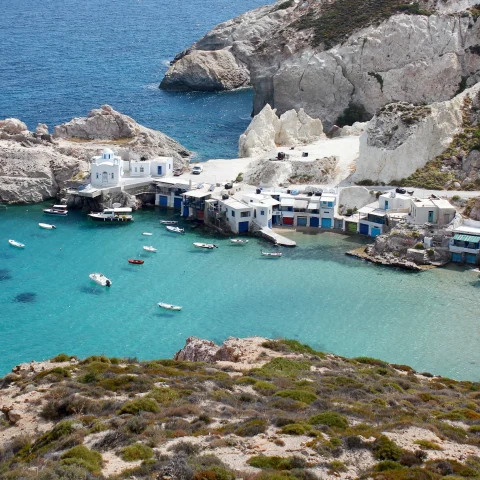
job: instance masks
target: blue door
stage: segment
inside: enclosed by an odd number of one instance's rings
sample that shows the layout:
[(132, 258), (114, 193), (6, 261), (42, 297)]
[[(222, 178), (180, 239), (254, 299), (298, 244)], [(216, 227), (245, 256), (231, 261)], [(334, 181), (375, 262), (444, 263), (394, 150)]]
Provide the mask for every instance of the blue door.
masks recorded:
[(476, 256), (475, 254), (467, 253), (465, 255), (465, 262), (468, 264), (476, 264)]
[(434, 213), (433, 211), (429, 211), (428, 214), (428, 221), (429, 223), (433, 223), (434, 219)]
[(368, 235), (369, 228), (367, 224), (364, 224), (360, 223), (360, 234)]
[(180, 198), (174, 198), (174, 208), (177, 209), (181, 209), (182, 199)]
[(462, 258), (462, 254), (460, 253), (452, 253), (452, 254), (451, 258), (452, 262), (462, 263), (463, 262)]
[(381, 230), (380, 229), (376, 227), (372, 227), (371, 234), (372, 237), (375, 237), (381, 234)]
[(157, 166), (157, 175), (160, 175), (158, 176), (162, 175), (162, 166)]
[(388, 210), (389, 206), (389, 202), (387, 201), (385, 201), (385, 210)]
[(307, 217), (297, 217), (297, 226), (307, 226)]
[(183, 212), (183, 216), (185, 217), (189, 217), (189, 207), (184, 207)]
[(332, 228), (332, 219), (330, 218), (322, 218), (321, 221), (321, 227), (324, 228)]
[(168, 206), (168, 197), (163, 195), (160, 195), (159, 198), (159, 202), (160, 206)]
[(319, 218), (317, 217), (311, 217), (310, 220), (310, 227), (319, 227)]
[(248, 232), (249, 226), (249, 222), (247, 221), (243, 221), (245, 222), (239, 222), (239, 233), (243, 233)]

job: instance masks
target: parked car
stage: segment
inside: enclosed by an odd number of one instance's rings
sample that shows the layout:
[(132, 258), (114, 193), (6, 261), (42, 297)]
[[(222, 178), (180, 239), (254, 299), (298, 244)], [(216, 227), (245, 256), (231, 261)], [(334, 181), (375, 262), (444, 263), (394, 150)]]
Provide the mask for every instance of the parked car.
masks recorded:
[(406, 189), (398, 187), (398, 189), (397, 187), (395, 191), (397, 192), (395, 193), (406, 194)]
[(200, 174), (203, 170), (203, 166), (199, 165), (195, 165), (197, 166), (194, 166), (192, 170), (192, 174)]
[(174, 168), (173, 175), (175, 176), (179, 176), (183, 174), (185, 170), (184, 168), (176, 168), (175, 170)]

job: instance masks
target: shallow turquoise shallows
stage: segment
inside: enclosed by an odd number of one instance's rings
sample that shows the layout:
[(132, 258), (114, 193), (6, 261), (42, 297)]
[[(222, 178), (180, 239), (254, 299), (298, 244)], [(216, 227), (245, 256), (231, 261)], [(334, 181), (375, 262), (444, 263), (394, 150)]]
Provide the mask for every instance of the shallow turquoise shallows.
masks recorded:
[[(135, 223), (118, 226), (108, 226), (88, 220), (85, 214), (74, 212), (64, 219), (42, 215), (41, 206), (10, 207), (0, 213), (0, 371), (3, 375), (18, 362), (48, 358), (60, 352), (84, 356), (103, 353), (112, 356), (136, 356), (141, 359), (171, 357), (191, 335), (220, 341), (227, 337), (255, 335), (296, 338), (318, 349), (348, 356), (372, 356), (392, 362), (409, 364), (419, 370), (463, 379), (480, 380), (480, 324), (478, 312), (480, 285), (476, 274), (459, 268), (439, 269), (418, 274), (379, 267), (345, 256), (344, 252), (359, 245), (359, 238), (330, 234), (311, 235), (293, 234), (300, 246), (284, 250), (282, 259), (261, 258), (260, 252), (273, 246), (253, 238), (247, 246), (236, 246), (223, 238), (214, 238), (187, 224), (185, 236), (167, 232), (158, 220), (174, 217), (175, 213), (165, 210), (135, 212)], [(102, 272), (113, 280), (111, 289), (95, 285), (87, 276), (93, 272)], [(215, 241), (220, 247), (212, 252), (194, 249), (193, 241)], [(183, 312), (171, 312), (157, 307), (159, 301), (183, 306)], [(24, 251), (8, 245), (9, 238), (26, 244)], [(37, 222), (55, 223), (57, 230), (42, 230)], [(127, 258), (145, 259), (144, 265), (129, 265)], [(142, 245), (152, 245), (159, 249), (156, 254), (143, 251)], [(153, 232), (153, 237), (143, 236), (141, 232)]]

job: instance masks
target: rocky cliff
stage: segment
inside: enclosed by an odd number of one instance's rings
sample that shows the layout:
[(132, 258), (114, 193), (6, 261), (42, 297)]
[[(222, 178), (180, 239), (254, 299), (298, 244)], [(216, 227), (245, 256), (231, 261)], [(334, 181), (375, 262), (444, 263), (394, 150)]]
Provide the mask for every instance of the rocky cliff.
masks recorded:
[[(477, 135), (480, 135), (478, 115), (480, 83), (447, 101), (434, 103), (427, 106), (410, 104), (402, 102), (387, 105), (380, 110), (368, 124), (365, 132), (360, 138), (360, 146), (356, 169), (352, 179), (356, 181), (368, 181), (372, 184), (383, 182), (388, 184), (392, 182), (413, 186), (441, 189), (450, 187), (459, 189), (475, 183), (479, 177), (480, 166)], [(435, 158), (436, 162), (429, 164)]]
[(87, 117), (74, 119), (70, 122), (54, 127), (54, 135), (49, 134), (46, 125), (39, 124), (35, 132), (30, 132), (24, 123), (17, 119), (0, 120), (0, 202), (13, 203), (29, 203), (38, 202), (55, 197), (70, 181), (85, 181), (89, 174), (89, 163), (92, 156), (96, 155), (107, 146), (125, 159), (129, 159), (132, 153), (138, 156), (149, 158), (166, 155), (173, 156), (175, 165), (185, 165), (191, 152), (161, 132), (146, 128), (127, 116), (117, 112), (106, 104), (99, 109), (92, 110)]
[[(231, 62), (234, 57), (237, 67), (249, 72), (251, 86), (255, 88), (254, 113), (258, 113), (268, 103), (281, 114), (288, 110), (304, 108), (306, 113), (321, 120), (328, 126), (339, 120), (346, 123), (369, 118), (381, 107), (396, 100), (417, 104), (450, 100), (460, 89), (477, 83), (480, 68), (479, 43), (479, 24), (476, 10), (468, 11), (475, 1), (446, 2), (400, 3), (393, 0), (366, 2), (355, 0), (337, 0), (333, 2), (297, 2), (288, 0), (251, 11), (217, 26), (185, 51), (178, 54), (166, 75), (161, 88), (180, 89), (185, 85), (202, 84), (202, 89), (218, 89), (218, 76), (222, 77), (223, 65), (219, 62), (217, 69), (213, 52), (226, 51)], [(202, 68), (195, 56), (210, 58), (208, 72), (200, 78)], [(231, 82), (231, 88), (239, 86)]]

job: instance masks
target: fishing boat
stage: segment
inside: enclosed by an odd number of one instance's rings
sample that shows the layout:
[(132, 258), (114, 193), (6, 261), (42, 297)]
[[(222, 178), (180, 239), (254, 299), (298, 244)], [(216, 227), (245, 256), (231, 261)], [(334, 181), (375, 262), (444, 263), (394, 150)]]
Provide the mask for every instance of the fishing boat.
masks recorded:
[(157, 252), (157, 249), (152, 246), (143, 246), (143, 249), (150, 252)]
[(41, 228), (46, 229), (56, 229), (56, 226), (54, 225), (44, 223), (40, 223), (38, 224)]
[(166, 229), (172, 232), (179, 233), (183, 234), (185, 230), (184, 229), (184, 228), (177, 227), (173, 226), (168, 226), (167, 224)]
[(230, 242), (236, 245), (244, 245), (248, 243), (248, 240), (246, 239), (235, 239), (229, 238)]
[(128, 262), (132, 264), (136, 264), (139, 265), (144, 264), (144, 260), (136, 259), (128, 259)]
[(147, 236), (152, 236), (153, 234), (154, 233), (144, 232), (143, 231), (142, 235)]
[(8, 240), (9, 244), (15, 247), (20, 248), (24, 248), (25, 246), (25, 245), (12, 239)]
[(218, 248), (218, 246), (214, 244), (210, 244), (197, 242), (194, 242), (193, 245), (198, 248), (200, 248), (212, 250)]
[(159, 304), (158, 302), (158, 306), (165, 309), (178, 311), (182, 310), (182, 307), (180, 306), (173, 305), (165, 303), (160, 302)]
[(133, 216), (131, 215), (132, 209), (129, 207), (119, 207), (115, 208), (107, 208), (102, 211), (104, 212), (97, 213), (93, 213), (87, 214), (92, 220), (105, 222), (108, 223), (127, 223), (133, 221)]
[(90, 279), (99, 285), (104, 286), (110, 287), (112, 284), (111, 280), (109, 279), (101, 273), (92, 273), (88, 275)]
[(160, 223), (164, 225), (174, 225), (178, 224), (178, 221), (164, 220), (160, 220)]
[(43, 212), (46, 214), (60, 216), (67, 216), (68, 214), (67, 206), (65, 205), (53, 205), (52, 207), (47, 209), (43, 209)]
[(263, 256), (269, 257), (278, 258), (282, 256), (282, 253), (280, 252), (266, 252), (262, 251), (261, 254)]

